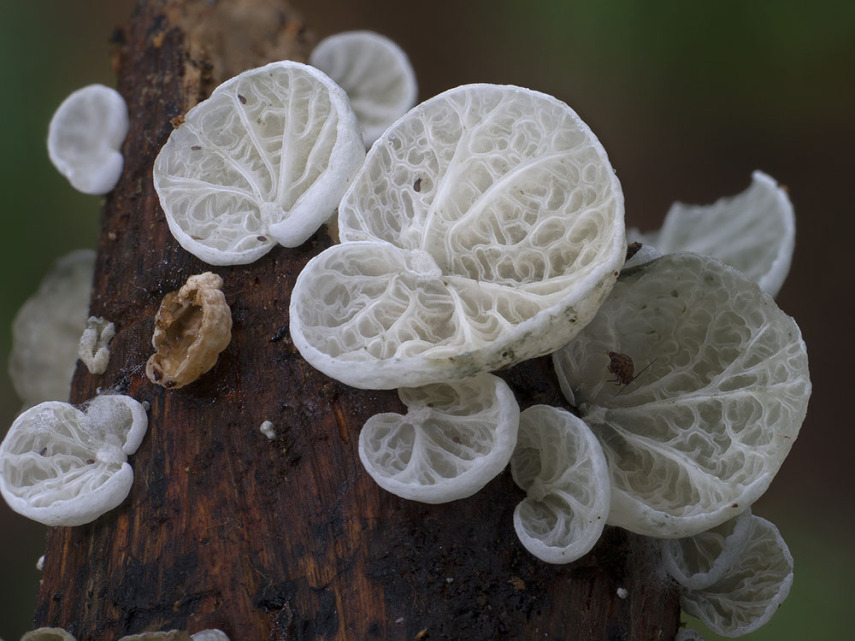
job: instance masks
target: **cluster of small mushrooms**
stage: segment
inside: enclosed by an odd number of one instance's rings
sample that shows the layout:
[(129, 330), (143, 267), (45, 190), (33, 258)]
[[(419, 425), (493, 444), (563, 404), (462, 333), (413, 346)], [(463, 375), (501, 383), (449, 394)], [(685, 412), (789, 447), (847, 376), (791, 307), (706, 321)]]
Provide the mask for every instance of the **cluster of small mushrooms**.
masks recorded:
[[(211, 265), (245, 264), (262, 258), (273, 246), (298, 247), (337, 212), (340, 242), (314, 257), (297, 279), (290, 302), (290, 335), (303, 357), (317, 369), (347, 385), (368, 389), (397, 389), (408, 413), (374, 415), (361, 430), (358, 453), (366, 470), (385, 490), (411, 500), (437, 504), (473, 495), (509, 465), (514, 480), (528, 495), (514, 511), (514, 527), (525, 549), (547, 563), (569, 563), (591, 551), (607, 523), (660, 539), (665, 570), (681, 586), (683, 608), (721, 634), (738, 637), (764, 624), (787, 595), (792, 579), (792, 558), (774, 526), (749, 512), (777, 472), (804, 422), (810, 387), (806, 351), (798, 327), (773, 301), (787, 273), (794, 245), (794, 214), (787, 192), (759, 171), (746, 192), (706, 207), (675, 204), (657, 233), (625, 231), (622, 188), (599, 140), (571, 108), (551, 96), (520, 87), (476, 84), (454, 88), (414, 107), (417, 83), (405, 55), (392, 41), (369, 32), (349, 32), (319, 43), (307, 65), (285, 60), (247, 71), (226, 82), (187, 114), (154, 161), (154, 182), (169, 228), (182, 247)], [(104, 372), (115, 327), (105, 319), (85, 318), (92, 254), (65, 258), (42, 288), (69, 293), (62, 303), (40, 291), (16, 320), (11, 370), (27, 405), (0, 447), (0, 492), (15, 511), (50, 525), (75, 525), (92, 520), (123, 501), (134, 478), (126, 459), (141, 445), (147, 424), (145, 408), (127, 396), (103, 394), (79, 410), (63, 402), (77, 352), (92, 372)], [(146, 372), (153, 383), (177, 389), (207, 372), (230, 340), (231, 318), (219, 275), (193, 275), (182, 288), (163, 299)], [(75, 187), (89, 193), (107, 193), (120, 177), (127, 111), (116, 91), (93, 85), (69, 96), (50, 126), (49, 156)], [(569, 408), (536, 405), (521, 412), (508, 384), (490, 372), (550, 353)], [(62, 316), (80, 318), (80, 327), (62, 329), (80, 345), (47, 364), (34, 341), (70, 339), (49, 323)], [(23, 381), (48, 368), (61, 375), (52, 389), (31, 389)]]

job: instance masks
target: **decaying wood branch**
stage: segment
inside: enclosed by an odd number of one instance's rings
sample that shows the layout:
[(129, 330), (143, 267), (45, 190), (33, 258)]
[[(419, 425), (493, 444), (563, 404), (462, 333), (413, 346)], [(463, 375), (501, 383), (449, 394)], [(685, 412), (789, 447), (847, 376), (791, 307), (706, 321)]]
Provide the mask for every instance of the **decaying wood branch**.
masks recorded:
[[(358, 430), (371, 415), (383, 411), (405, 411), (394, 393), (353, 390), (313, 370), (293, 347), (287, 332), (289, 294), (302, 265), (332, 242), (324, 229), (299, 249), (278, 248), (252, 265), (212, 269), (225, 280), (223, 290), (233, 313), (233, 340), (214, 367), (197, 382), (173, 391), (152, 384), (145, 375), (155, 315), (163, 295), (180, 287), (190, 275), (212, 270), (179, 247), (169, 232), (152, 184), (151, 169), (157, 152), (183, 114), (221, 82), (244, 69), (285, 58), (305, 60), (310, 42), (299, 19), (286, 3), (273, 0), (155, 0), (141, 3), (129, 26), (117, 34), (115, 61), (119, 90), (130, 105), (131, 129), (124, 147), (125, 171), (116, 190), (107, 198), (102, 225), (91, 313), (111, 319), (117, 326), (109, 369), (99, 377), (78, 366), (71, 401), (81, 402), (108, 388), (150, 403), (150, 430), (133, 461), (136, 479), (128, 501), (89, 526), (51, 529), (35, 625), (65, 627), (81, 641), (112, 639), (146, 630), (221, 628), (235, 641), (318, 639), (361, 640), (466, 639), (471, 641), (505, 639), (673, 639), (679, 616), (675, 593), (658, 579), (652, 547), (647, 540), (610, 527), (592, 554), (568, 566), (549, 566), (522, 549), (513, 531), (512, 512), (522, 495), (506, 472), (472, 498), (434, 507), (407, 501), (381, 491), (362, 469), (357, 454)], [(562, 403), (548, 360), (541, 359), (504, 372), (524, 407), (539, 402)], [(272, 440), (258, 429), (265, 420), (273, 423)]]

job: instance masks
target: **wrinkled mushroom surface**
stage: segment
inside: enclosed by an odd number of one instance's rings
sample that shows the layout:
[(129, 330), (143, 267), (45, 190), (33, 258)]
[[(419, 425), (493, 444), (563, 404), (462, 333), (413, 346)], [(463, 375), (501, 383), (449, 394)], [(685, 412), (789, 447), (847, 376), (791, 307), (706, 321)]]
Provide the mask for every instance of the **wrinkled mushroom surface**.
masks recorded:
[(215, 365), (221, 352), (226, 348), (231, 339), (232, 318), (222, 290), (223, 281), (221, 277), (209, 271), (189, 278), (179, 290), (166, 295), (156, 316), (152, 344), (156, 351), (147, 361), (146, 374), (152, 382), (167, 388), (179, 388), (196, 380)]
[(185, 249), (211, 265), (247, 264), (256, 260), (278, 244), (293, 248), (305, 242), (334, 212), (353, 175), (364, 159), (365, 150), (357, 121), (345, 92), (320, 70), (289, 60), (246, 71), (217, 87), (209, 98), (188, 111), (181, 126), (174, 130), (155, 161), (153, 172), (154, 184), (172, 234)]
[(535, 405), (522, 412), (517, 445), (511, 459), (511, 470), (515, 483), (527, 492), (527, 496), (514, 510), (514, 526), (521, 542), (534, 556), (548, 563), (569, 563), (587, 554), (599, 539), (608, 518), (611, 490), (611, 483), (603, 451), (595, 436), (582, 420), (565, 410), (543, 405)]
[(369, 148), (386, 129), (415, 104), (418, 92), (414, 71), (404, 51), (390, 39), (377, 33), (369, 31), (349, 31), (330, 36), (319, 42), (310, 55), (309, 63), (325, 72), (346, 91), (352, 107), (362, 128), (365, 145)]
[(309, 261), (295, 283), (290, 306), (291, 337), (305, 359), (324, 373), (354, 387), (383, 390), (468, 378), (553, 351), (569, 341), (592, 317), (613, 284), (625, 256), (623, 198), (618, 180), (598, 139), (570, 107), (551, 96), (517, 87), (478, 84), (457, 87), (417, 106), (389, 128), (373, 146), (339, 208), (340, 242)]
[(137, 450), (147, 430), (147, 415), (141, 404), (129, 397), (120, 395), (97, 396), (82, 411), (67, 403), (51, 401), (40, 404), (22, 413), (15, 421), (0, 446), (0, 493), (12, 509), (26, 517), (50, 526), (75, 526), (90, 522), (117, 506), (126, 498), (133, 481), (133, 471), (126, 458)]
[(811, 390), (806, 348), (797, 325), (747, 276), (713, 258), (689, 254), (671, 254), (624, 272), (594, 320), (553, 357), (562, 390), (603, 444), (613, 482), (610, 523), (648, 536), (669, 537), (691, 536), (718, 525), (747, 509), (767, 488), (790, 450), (804, 419)]
[(691, 252), (715, 257), (744, 273), (758, 283), (762, 289), (773, 296), (778, 293), (789, 271), (795, 244), (795, 213), (787, 191), (768, 175), (759, 170), (752, 173), (752, 184), (743, 192), (735, 196), (721, 199), (710, 205), (689, 205), (675, 202), (667, 213), (661, 230), (640, 235), (642, 242), (652, 244), (662, 253)]
[(483, 375), (463, 381), (400, 389), (399, 396), (408, 409), (407, 414), (387, 413), (375, 415), (368, 420), (360, 433), (359, 456), (366, 470), (381, 487), (401, 497), (427, 503), (442, 503), (470, 496), (479, 490), (506, 467), (515, 446), (519, 422), (519, 407), (510, 389), (504, 381), (490, 374)]

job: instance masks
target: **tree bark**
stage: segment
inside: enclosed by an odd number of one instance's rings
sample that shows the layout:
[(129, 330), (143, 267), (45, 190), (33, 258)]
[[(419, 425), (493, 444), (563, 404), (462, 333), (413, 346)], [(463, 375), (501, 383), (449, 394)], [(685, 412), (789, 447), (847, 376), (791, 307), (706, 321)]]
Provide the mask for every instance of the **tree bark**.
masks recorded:
[[(125, 172), (105, 203), (90, 312), (117, 324), (109, 369), (99, 377), (78, 366), (71, 401), (81, 403), (101, 391), (116, 391), (150, 403), (148, 435), (132, 460), (136, 478), (129, 498), (119, 507), (84, 527), (51, 529), (35, 619), (36, 626), (64, 627), (81, 641), (109, 640), (140, 631), (222, 629), (235, 641), (332, 639), (347, 640), (672, 639), (680, 621), (677, 595), (659, 576), (654, 545), (644, 538), (610, 527), (592, 553), (567, 567), (544, 564), (523, 550), (513, 530), (512, 510), (523, 497), (506, 471), (472, 498), (435, 506), (409, 502), (382, 491), (362, 469), (357, 453), (358, 429), (373, 413), (405, 410), (394, 392), (357, 391), (323, 376), (302, 359), (288, 337), (288, 303), (294, 280), (307, 260), (333, 243), (325, 229), (297, 249), (278, 248), (252, 265), (213, 269), (181, 249), (170, 234), (151, 181), (153, 160), (180, 116), (224, 80), (245, 69), (279, 59), (305, 60), (310, 42), (300, 20), (289, 6), (276, 0), (152, 0), (140, 4), (128, 28), (116, 34), (118, 88), (129, 104), (131, 128), (124, 146)], [(233, 339), (213, 370), (188, 387), (170, 391), (152, 384), (145, 375), (155, 315), (163, 295), (180, 287), (190, 275), (207, 271), (220, 273), (233, 315)], [(541, 402), (563, 405), (548, 359), (538, 359), (503, 372), (524, 407)], [(271, 441), (258, 430), (264, 420), (273, 421), (277, 435)]]

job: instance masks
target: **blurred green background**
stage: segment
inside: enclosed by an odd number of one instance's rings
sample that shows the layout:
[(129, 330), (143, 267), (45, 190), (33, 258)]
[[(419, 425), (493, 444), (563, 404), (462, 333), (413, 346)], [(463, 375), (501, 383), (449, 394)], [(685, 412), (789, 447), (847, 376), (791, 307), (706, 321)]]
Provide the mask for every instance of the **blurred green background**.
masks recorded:
[[(777, 524), (795, 557), (796, 571), (792, 594), (769, 625), (748, 637), (754, 641), (850, 638), (855, 560), (851, 530), (855, 521), (851, 466), (855, 436), (846, 399), (852, 392), (847, 366), (854, 361), (849, 298), (853, 292), (851, 154), (855, 144), (855, 4), (836, 1), (671, 2), (551, 0), (436, 1), (413, 4), (389, 0), (293, 0), (318, 36), (364, 27), (392, 36), (410, 54), (419, 79), (422, 100), (457, 84), (480, 82), (519, 84), (553, 94), (571, 105), (600, 137), (624, 186), (628, 223), (646, 230), (657, 227), (673, 200), (702, 204), (745, 189), (753, 169), (761, 169), (788, 186), (799, 219), (793, 268), (777, 302), (798, 321), (808, 344), (814, 391), (802, 434), (769, 492), (755, 505), (755, 512)], [(111, 85), (109, 35), (131, 15), (131, 1), (0, 0), (0, 284), (0, 364), (8, 360), (11, 318), (56, 258), (75, 248), (96, 246), (101, 199), (76, 193), (51, 167), (43, 144), (52, 111), (70, 91), (95, 81)], [(39, 578), (34, 566), (44, 547), (44, 529), (11, 513), (4, 504), (0, 506), (0, 639), (15, 641), (29, 627)], [(0, 436), (20, 407), (4, 368), (0, 366)]]

